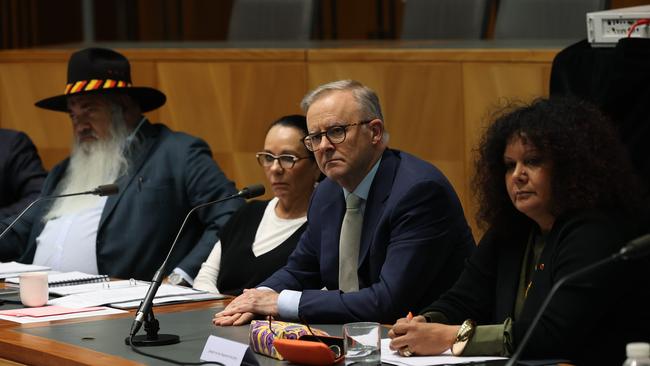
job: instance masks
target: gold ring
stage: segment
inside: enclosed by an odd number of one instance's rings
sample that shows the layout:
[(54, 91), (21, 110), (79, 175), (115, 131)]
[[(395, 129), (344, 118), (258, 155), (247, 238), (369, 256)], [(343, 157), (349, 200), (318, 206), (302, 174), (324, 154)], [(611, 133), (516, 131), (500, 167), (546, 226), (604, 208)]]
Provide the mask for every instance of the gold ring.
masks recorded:
[(411, 351), (410, 350), (408, 346), (405, 346), (401, 351), (402, 356), (406, 357), (410, 357), (413, 356), (413, 352)]

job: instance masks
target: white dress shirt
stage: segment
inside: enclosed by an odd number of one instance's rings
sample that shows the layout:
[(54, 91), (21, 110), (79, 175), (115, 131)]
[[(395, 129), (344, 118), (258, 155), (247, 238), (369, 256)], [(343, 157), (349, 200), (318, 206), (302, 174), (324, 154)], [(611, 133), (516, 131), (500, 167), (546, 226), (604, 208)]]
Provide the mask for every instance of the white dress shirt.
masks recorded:
[(54, 270), (63, 272), (74, 271), (79, 271), (91, 274), (98, 274), (96, 251), (96, 242), (100, 219), (106, 202), (107, 197), (100, 197), (95, 206), (71, 214), (67, 214), (47, 221), (43, 230), (36, 240), (37, 246), (34, 259), (32, 264), (48, 266)]

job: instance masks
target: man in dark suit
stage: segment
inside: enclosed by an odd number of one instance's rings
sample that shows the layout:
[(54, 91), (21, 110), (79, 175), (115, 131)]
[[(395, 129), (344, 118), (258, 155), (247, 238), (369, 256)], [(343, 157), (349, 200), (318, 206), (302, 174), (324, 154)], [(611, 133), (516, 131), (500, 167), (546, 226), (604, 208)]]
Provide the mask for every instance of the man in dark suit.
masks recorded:
[(428, 300), (435, 299), (455, 282), (463, 267), (464, 261), (474, 249), (474, 241), (453, 188), (441, 172), (430, 164), (406, 153), (387, 148), (388, 135), (385, 131), (378, 98), (373, 91), (356, 81), (346, 80), (322, 85), (303, 98), (302, 106), (306, 113), (310, 133), (304, 140), (306, 147), (314, 153), (319, 166), (327, 177), (315, 190), (308, 213), (308, 226), (286, 266), (274, 274), (255, 289), (246, 290), (212, 321), (217, 325), (243, 324), (251, 320), (255, 313), (314, 323), (340, 323), (356, 321), (374, 321), (389, 323), (411, 311), (417, 311), (426, 305)]
[[(64, 198), (33, 208), (0, 242), (0, 260), (18, 259), (22, 262), (45, 265), (61, 271), (77, 270), (123, 278), (151, 279), (155, 271), (162, 263), (187, 212), (194, 206), (236, 193), (233, 183), (228, 180), (213, 160), (208, 145), (198, 138), (172, 131), (162, 124), (152, 124), (141, 114), (162, 106), (166, 99), (164, 93), (152, 88), (131, 86), (130, 65), (123, 55), (108, 49), (90, 48), (73, 53), (68, 68), (68, 83), (64, 94), (39, 101), (36, 105), (42, 108), (70, 113), (75, 140), (71, 156), (56, 166), (47, 177), (43, 187), (43, 195), (61, 194), (88, 190), (102, 184), (115, 183), (119, 186), (119, 193), (110, 197), (82, 196)], [(169, 281), (176, 283), (191, 283), (218, 237), (220, 230), (230, 216), (242, 204), (241, 200), (231, 200), (198, 211), (190, 218), (172, 253), (166, 273), (173, 270)]]
[(0, 220), (18, 213), (40, 194), (43, 181), (47, 173), (44, 169), (37, 151), (29, 137), (24, 133), (6, 129), (0, 129)]

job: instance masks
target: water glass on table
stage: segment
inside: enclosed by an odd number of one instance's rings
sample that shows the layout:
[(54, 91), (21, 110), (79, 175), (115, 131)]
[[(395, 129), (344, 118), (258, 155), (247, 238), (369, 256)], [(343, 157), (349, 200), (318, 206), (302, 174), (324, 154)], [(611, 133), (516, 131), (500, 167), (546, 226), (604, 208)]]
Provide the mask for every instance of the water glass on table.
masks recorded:
[(345, 360), (346, 365), (354, 363), (364, 364), (368, 365), (373, 364), (380, 364), (381, 353), (380, 342), (380, 324), (375, 322), (358, 322), (354, 323), (348, 323), (343, 325)]

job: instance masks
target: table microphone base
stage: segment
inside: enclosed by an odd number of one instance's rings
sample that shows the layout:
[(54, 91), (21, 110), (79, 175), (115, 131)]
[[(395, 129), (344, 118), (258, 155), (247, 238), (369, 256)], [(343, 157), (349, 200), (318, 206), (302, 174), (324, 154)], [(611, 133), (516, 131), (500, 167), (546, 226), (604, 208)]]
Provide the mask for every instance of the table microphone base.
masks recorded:
[[(138, 335), (133, 337), (133, 345), (141, 347), (158, 346), (168, 345), (175, 344), (180, 342), (180, 338), (178, 335), (168, 334), (158, 334), (155, 338), (149, 339), (147, 335)], [(125, 344), (128, 345), (130, 344), (130, 337), (125, 337)]]

